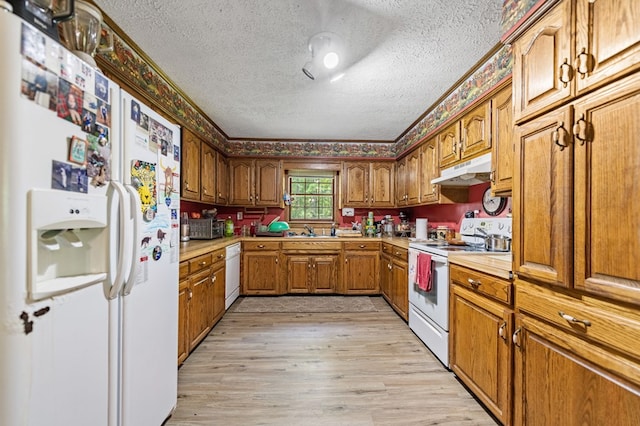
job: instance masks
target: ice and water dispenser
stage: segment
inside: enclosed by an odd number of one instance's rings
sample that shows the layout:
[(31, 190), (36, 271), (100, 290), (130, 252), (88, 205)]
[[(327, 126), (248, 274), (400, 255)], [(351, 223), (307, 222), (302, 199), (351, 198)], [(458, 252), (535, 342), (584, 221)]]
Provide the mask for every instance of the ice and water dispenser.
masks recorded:
[(104, 195), (93, 195), (53, 190), (34, 190), (29, 191), (29, 239), (28, 243), (29, 261), (29, 297), (34, 301), (73, 291), (106, 280), (108, 275), (109, 259), (108, 198)]

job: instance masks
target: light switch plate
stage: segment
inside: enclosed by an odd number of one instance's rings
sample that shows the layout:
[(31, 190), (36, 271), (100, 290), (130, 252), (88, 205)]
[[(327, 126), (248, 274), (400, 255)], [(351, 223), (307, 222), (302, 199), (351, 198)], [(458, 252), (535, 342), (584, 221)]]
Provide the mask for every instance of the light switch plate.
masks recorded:
[(342, 216), (346, 216), (350, 217), (354, 216), (354, 208), (343, 208), (342, 211)]

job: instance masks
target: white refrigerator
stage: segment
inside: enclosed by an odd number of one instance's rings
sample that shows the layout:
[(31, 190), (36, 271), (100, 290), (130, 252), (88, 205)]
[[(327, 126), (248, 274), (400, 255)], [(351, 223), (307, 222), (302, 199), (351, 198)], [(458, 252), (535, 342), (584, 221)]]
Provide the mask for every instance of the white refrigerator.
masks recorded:
[(0, 384), (0, 425), (161, 425), (175, 407), (177, 394), (177, 297), (178, 293), (180, 128), (167, 122), (139, 101), (124, 93), (116, 84), (10, 12), (0, 11)]

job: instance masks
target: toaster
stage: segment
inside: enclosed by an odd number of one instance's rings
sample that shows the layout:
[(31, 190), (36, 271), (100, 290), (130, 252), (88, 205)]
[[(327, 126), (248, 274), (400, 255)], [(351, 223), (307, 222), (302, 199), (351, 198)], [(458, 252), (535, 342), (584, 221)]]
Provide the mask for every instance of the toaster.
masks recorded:
[(224, 235), (224, 221), (220, 221), (214, 218), (204, 218), (200, 219), (189, 219), (190, 233), (190, 239), (206, 239), (204, 240), (222, 238)]

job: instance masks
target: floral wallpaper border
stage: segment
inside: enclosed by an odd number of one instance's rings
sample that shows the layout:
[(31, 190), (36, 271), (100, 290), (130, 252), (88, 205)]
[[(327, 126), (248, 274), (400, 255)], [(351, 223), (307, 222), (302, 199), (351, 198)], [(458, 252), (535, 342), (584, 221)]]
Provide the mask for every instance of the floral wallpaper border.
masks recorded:
[[(482, 65), (464, 82), (458, 87), (442, 102), (434, 108), (408, 132), (396, 141), (388, 143), (376, 143), (335, 141), (289, 141), (227, 140), (209, 118), (205, 116), (163, 76), (114, 31), (105, 25), (106, 30), (114, 34), (114, 49), (110, 52), (98, 54), (100, 60), (121, 78), (130, 84), (142, 88), (150, 98), (173, 116), (181, 124), (193, 130), (201, 137), (210, 142), (228, 156), (253, 156), (335, 158), (369, 158), (394, 159), (433, 132), (511, 75), (512, 65), (512, 54), (510, 45), (506, 45)], [(503, 33), (510, 31), (527, 12), (545, 0), (504, 0), (501, 26)]]

